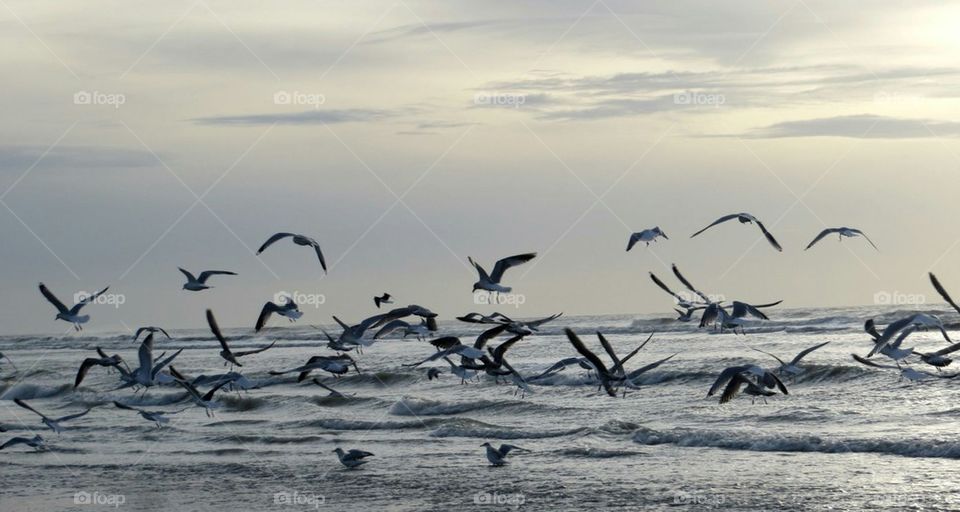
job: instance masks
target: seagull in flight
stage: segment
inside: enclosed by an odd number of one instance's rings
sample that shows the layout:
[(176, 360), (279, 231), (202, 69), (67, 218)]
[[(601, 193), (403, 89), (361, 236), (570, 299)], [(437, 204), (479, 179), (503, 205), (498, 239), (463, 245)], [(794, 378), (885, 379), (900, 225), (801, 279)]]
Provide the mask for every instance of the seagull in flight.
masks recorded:
[(392, 296), (388, 293), (384, 293), (380, 296), (377, 296), (373, 298), (375, 304), (378, 309), (380, 308), (382, 304), (392, 304), (393, 302), (391, 299)]
[[(657, 286), (670, 295), (674, 297), (677, 305), (689, 311), (693, 310), (702, 309), (713, 301), (707, 300), (705, 302), (691, 301), (675, 292), (671, 289), (651, 271), (650, 274), (651, 279)], [(674, 264), (674, 270), (676, 267)], [(678, 272), (676, 269), (675, 273)]]
[(489, 292), (500, 293), (510, 293), (513, 288), (501, 285), (502, 277), (506, 270), (530, 261), (536, 257), (537, 253), (525, 253), (504, 258), (496, 262), (492, 273), (488, 274), (485, 269), (468, 256), (468, 260), (474, 267), (479, 275), (479, 280), (473, 284), (473, 292), (483, 289)]
[(494, 448), (488, 441), (479, 446), (486, 448), (486, 457), (492, 466), (502, 466), (507, 463), (506, 458), (511, 451), (530, 451), (517, 446), (506, 444), (501, 444), (499, 448)]
[(42, 294), (58, 311), (55, 319), (63, 320), (73, 324), (75, 331), (82, 331), (82, 325), (90, 320), (90, 315), (80, 315), (80, 310), (86, 305), (94, 301), (109, 289), (109, 286), (92, 295), (83, 297), (81, 301), (74, 305), (69, 310), (43, 283), (39, 283), (39, 289)]
[(321, 370), (326, 371), (332, 374), (336, 377), (346, 374), (352, 366), (359, 375), (360, 371), (355, 362), (348, 354), (341, 354), (337, 356), (312, 356), (303, 365), (291, 369), (275, 371), (269, 371), (269, 375), (280, 375), (295, 372), (299, 372), (297, 382), (301, 382), (309, 377), (310, 372), (314, 370)]
[(745, 393), (754, 396), (754, 401), (757, 396), (761, 396), (766, 404), (766, 397), (776, 394), (770, 390), (777, 388), (784, 396), (789, 394), (783, 382), (773, 373), (755, 365), (743, 365), (725, 368), (709, 390), (707, 396), (712, 396), (722, 387), (726, 385), (720, 399), (721, 404), (729, 402), (739, 393), (743, 385), (747, 385)]
[(48, 448), (43, 437), (38, 434), (33, 437), (34, 438), (16, 437), (12, 438), (1, 445), (0, 446), (0, 451), (14, 445), (23, 444), (35, 448), (36, 451), (44, 451)]
[(913, 368), (879, 364), (855, 354), (850, 354), (854, 359), (862, 364), (883, 369), (894, 369), (900, 371), (900, 380), (906, 379), (912, 382), (915, 382), (932, 378), (956, 378), (959, 374), (945, 375), (939, 374), (935, 374), (911, 369)]
[(145, 326), (137, 329), (135, 336), (134, 341), (138, 341), (141, 334), (145, 332), (152, 334), (158, 332), (162, 333), (168, 340), (172, 339), (168, 333), (163, 328), (152, 326)]
[(169, 423), (170, 419), (166, 416), (177, 414), (186, 410), (186, 408), (175, 411), (171, 411), (167, 412), (163, 411), (149, 411), (121, 403), (117, 401), (113, 401), (113, 403), (117, 408), (136, 412), (146, 420), (155, 423), (157, 428), (161, 428), (165, 424)]
[(318, 242), (312, 238), (300, 234), (280, 232), (273, 235), (263, 243), (263, 245), (256, 251), (257, 256), (274, 243), (284, 238), (291, 237), (294, 244), (301, 246), (309, 246), (313, 248), (325, 273), (327, 272), (327, 266), (322, 252)]
[(332, 451), (335, 452), (341, 464), (348, 468), (354, 468), (369, 462), (365, 458), (373, 456), (374, 454), (364, 451), (355, 449), (351, 449), (345, 452), (343, 449), (339, 447)]
[(119, 366), (115, 366), (121, 373), (121, 378), (125, 383), (121, 388), (133, 386), (140, 386), (147, 388), (160, 384), (170, 383), (174, 380), (171, 376), (160, 372), (184, 350), (181, 349), (164, 359), (154, 362), (153, 353), (153, 333), (149, 333), (141, 343), (138, 352), (139, 367), (132, 371), (128, 371)]
[(637, 242), (645, 242), (647, 247), (650, 243), (654, 241), (659, 237), (670, 240), (666, 235), (658, 226), (650, 229), (646, 229), (639, 232), (631, 233), (626, 250), (628, 253)]
[(235, 273), (230, 271), (214, 270), (207, 270), (200, 273), (198, 277), (196, 277), (187, 270), (177, 267), (186, 276), (187, 282), (183, 285), (182, 289), (190, 291), (201, 291), (212, 287), (205, 284), (212, 275), (238, 275)]
[(782, 375), (786, 374), (795, 377), (804, 372), (804, 369), (798, 365), (802, 359), (814, 351), (817, 350), (830, 343), (831, 342), (827, 341), (813, 346), (803, 350), (796, 355), (789, 363), (782, 360), (774, 354), (755, 348), (751, 348), (756, 351), (767, 355), (777, 360), (780, 365), (778, 372)]
[[(875, 346), (870, 352), (867, 357), (871, 357), (889, 345), (894, 336), (900, 333), (903, 338), (897, 339), (897, 343), (915, 330), (933, 327), (939, 330), (948, 343), (953, 343), (947, 333), (941, 320), (935, 316), (922, 313), (918, 313), (890, 323), (875, 341)], [(868, 323), (865, 327), (872, 327), (873, 324), (868, 319)]]
[(290, 322), (294, 322), (303, 315), (298, 306), (292, 297), (286, 297), (285, 301), (279, 305), (271, 301), (265, 303), (258, 317), (255, 328), (255, 332), (259, 332), (265, 325), (273, 313), (276, 313), (287, 318)]
[(276, 341), (266, 346), (252, 350), (237, 352), (233, 352), (221, 332), (211, 309), (206, 310), (206, 311), (206, 316), (210, 330), (220, 343), (222, 348), (219, 354), (225, 361), (224, 366), (228, 363), (232, 366), (242, 367), (243, 366), (238, 359), (244, 356), (255, 354), (268, 350), (275, 345)]
[(29, 405), (24, 401), (20, 399), (14, 399), (14, 401), (17, 405), (34, 413), (41, 417), (42, 422), (53, 431), (60, 435), (65, 428), (59, 424), (65, 422), (82, 417), (89, 413), (92, 410), (89, 408), (82, 412), (57, 418), (51, 418), (41, 413)]
[(695, 237), (701, 233), (712, 227), (730, 220), (736, 219), (742, 224), (752, 223), (756, 224), (772, 247), (782, 252), (782, 248), (773, 236), (757, 218), (748, 213), (736, 213), (721, 217), (709, 225), (692, 235), (691, 238)]
[(808, 250), (814, 245), (827, 236), (835, 233), (839, 236), (838, 240), (842, 241), (843, 237), (852, 237), (861, 236), (868, 241), (873, 248), (879, 251), (876, 245), (861, 230), (847, 227), (840, 227), (838, 228), (827, 228), (822, 231), (808, 244), (804, 250)]
[(169, 370), (175, 382), (186, 390), (197, 406), (204, 408), (207, 417), (211, 417), (215, 416), (214, 410), (221, 407), (222, 403), (214, 400), (214, 395), (220, 389), (231, 382), (228, 380), (223, 380), (210, 389), (207, 393), (201, 395), (197, 388), (184, 376), (177, 371), (172, 365)]

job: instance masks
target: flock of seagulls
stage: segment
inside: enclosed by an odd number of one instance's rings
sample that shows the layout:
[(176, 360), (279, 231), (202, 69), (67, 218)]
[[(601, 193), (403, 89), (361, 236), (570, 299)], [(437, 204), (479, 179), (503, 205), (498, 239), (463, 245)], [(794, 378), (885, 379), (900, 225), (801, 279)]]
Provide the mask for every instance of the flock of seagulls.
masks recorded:
[[(428, 363), (440, 364), (425, 369), (428, 381), (441, 379), (446, 370), (464, 386), (483, 375), (515, 385), (515, 394), (526, 395), (535, 384), (574, 366), (586, 372), (599, 391), (616, 398), (641, 387), (641, 376), (670, 362), (678, 353), (636, 366), (632, 361), (653, 338), (653, 333), (626, 355), (620, 356), (602, 332), (595, 332), (601, 351), (594, 351), (574, 330), (563, 330), (576, 355), (561, 359), (535, 375), (521, 375), (508, 360), (511, 348), (561, 316), (562, 312), (534, 320), (517, 320), (498, 312), (490, 314), (472, 312), (456, 318), (461, 322), (483, 326), (475, 341), (440, 335), (436, 312), (415, 303), (385, 311), (384, 305), (394, 304), (394, 296), (385, 292), (372, 298), (378, 313), (353, 324), (332, 316), (341, 331), (333, 334), (318, 327), (333, 355), (313, 355), (293, 368), (267, 371), (271, 375), (297, 374), (296, 382), (309, 381), (338, 397), (347, 397), (313, 375), (321, 371), (336, 379), (351, 372), (362, 373), (355, 357), (389, 335), (426, 341), (434, 350), (429, 356), (402, 365), (416, 369)], [(170, 422), (170, 417), (198, 406), (211, 418), (222, 405), (216, 396), (224, 390), (247, 390), (257, 387), (241, 373), (249, 359), (276, 346), (277, 341), (249, 350), (233, 350), (220, 328), (211, 309), (205, 315), (212, 336), (218, 343), (226, 373), (188, 378), (172, 365), (184, 350), (154, 356), (154, 336), (172, 337), (162, 327), (148, 326), (137, 328), (133, 339), (139, 342), (138, 367), (131, 369), (119, 354), (109, 355), (97, 346), (95, 355), (82, 359), (73, 384), (78, 389), (90, 371), (100, 367), (117, 375), (117, 390), (131, 387), (134, 395), (161, 386), (179, 386), (193, 406), (170, 410), (148, 410), (115, 400), (116, 410), (133, 412), (159, 429)], [(917, 313), (889, 323), (881, 330), (872, 318), (863, 325), (872, 342), (866, 355), (851, 354), (856, 362), (878, 369), (899, 371), (902, 379), (954, 378), (941, 371), (953, 362), (949, 355), (960, 349), (960, 343), (952, 343), (941, 320), (931, 314)], [(672, 297), (679, 322), (697, 321), (700, 328), (743, 335), (749, 323), (770, 320), (766, 310), (781, 304), (781, 299), (759, 304), (704, 294), (673, 265), (670, 270), (685, 290), (681, 295), (653, 273), (648, 274), (655, 285)], [(720, 393), (719, 404), (726, 404), (742, 393), (762, 402), (777, 394), (790, 395), (783, 380), (794, 380), (804, 372), (803, 360), (831, 342), (823, 342), (804, 349), (788, 361), (767, 351), (752, 349), (776, 361), (776, 367), (765, 368), (759, 364), (740, 364), (722, 370), (707, 392), (708, 398)], [(532, 261), (538, 254), (529, 251), (497, 260), (490, 273), (470, 256), (468, 260), (479, 276), (471, 292), (495, 295), (512, 293), (512, 287), (503, 282), (507, 270)], [(39, 291), (57, 310), (55, 319), (71, 323), (78, 332), (91, 318), (79, 312), (108, 290), (109, 286), (68, 308), (41, 282)], [(304, 315), (292, 296), (264, 303), (253, 330), (260, 332), (276, 314), (294, 323)], [(313, 249), (325, 274), (328, 268), (318, 241), (303, 234), (279, 232), (269, 237), (257, 251), (258, 255), (277, 242), (289, 238), (296, 245)], [(914, 332), (936, 328), (949, 345), (938, 350), (926, 352), (902, 346)], [(761, 221), (747, 212), (725, 215), (690, 236), (695, 237), (711, 228), (732, 220), (756, 225), (769, 244), (779, 252), (783, 248)], [(45, 426), (60, 436), (70, 422), (90, 414), (90, 409), (57, 418), (49, 417), (18, 398), (14, 403), (38, 416)], [(179, 267), (186, 280), (182, 290), (193, 292), (209, 290), (208, 280), (213, 276), (236, 276), (235, 271), (205, 270), (196, 275)], [(373, 454), (362, 449), (333, 449), (341, 465), (352, 469), (367, 463)], [(485, 441), (485, 457), (492, 466), (503, 466), (510, 454), (528, 451), (505, 443), (496, 448)], [(642, 242), (647, 246), (668, 236), (659, 226), (630, 234), (626, 251)], [(829, 236), (862, 237), (876, 249), (876, 245), (858, 228), (826, 228), (807, 245), (806, 250)], [(48, 448), (43, 436), (13, 437), (0, 446), (0, 450), (20, 445), (40, 450)], [(960, 313), (958, 306), (932, 273), (929, 280), (944, 300)], [(934, 371), (917, 370), (909, 365), (916, 362), (934, 367)], [(886, 357), (891, 363), (878, 362), (874, 357)], [(0, 361), (7, 360), (15, 370), (14, 364), (0, 352)]]

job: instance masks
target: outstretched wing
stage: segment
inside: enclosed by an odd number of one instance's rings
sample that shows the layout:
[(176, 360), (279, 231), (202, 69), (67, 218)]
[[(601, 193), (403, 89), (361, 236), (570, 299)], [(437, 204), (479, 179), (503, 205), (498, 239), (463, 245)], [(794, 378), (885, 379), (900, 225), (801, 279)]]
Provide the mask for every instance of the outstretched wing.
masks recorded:
[(538, 253), (526, 253), (508, 257), (497, 261), (490, 276), (491, 280), (496, 283), (500, 282), (505, 271), (510, 268), (528, 262), (536, 257)]
[(24, 401), (20, 399), (14, 399), (14, 402), (19, 406), (32, 412), (45, 419), (47, 418), (46, 416), (30, 406)]
[(109, 286), (91, 295), (85, 297), (78, 303), (73, 306), (70, 311), (70, 315), (75, 315), (87, 304), (94, 301), (98, 297), (104, 293), (109, 289)]
[(931, 272), (929, 275), (931, 282), (937, 291), (944, 300), (949, 304), (960, 314), (960, 306), (957, 305), (950, 296), (933, 273)]
[(719, 401), (720, 404), (726, 403), (733, 399), (739, 392), (742, 385), (750, 383), (748, 379), (739, 373), (732, 377), (729, 383), (724, 390)]
[(690, 238), (692, 238), (700, 234), (710, 228), (714, 226), (733, 219), (738, 218), (741, 214), (729, 214), (731, 215), (726, 215), (718, 219), (704, 228), (700, 230), (693, 234)]
[(327, 266), (323, 254), (319, 245), (316, 241), (313, 241), (312, 245), (318, 258), (321, 266), (326, 274), (327, 271)]
[(280, 311), (280, 307), (271, 301), (267, 301), (269, 302), (265, 303), (258, 317), (255, 328), (255, 333), (261, 330), (274, 312)]
[(213, 313), (211, 309), (206, 309), (206, 317), (210, 329), (213, 334), (219, 341), (223, 350), (227, 352), (231, 352), (226, 340), (222, 334)]
[(180, 267), (177, 267), (179, 271), (184, 274), (188, 281), (196, 281), (196, 279), (194, 275), (190, 272)]
[(129, 406), (120, 402), (116, 401), (113, 401), (113, 403), (116, 407), (120, 409), (134, 411), (139, 412), (143, 412), (143, 410), (135, 407)]
[(61, 313), (65, 314), (69, 312), (65, 305), (61, 301), (42, 283), (39, 284), (39, 289), (43, 296)]
[(865, 238), (875, 250), (879, 251), (878, 247), (874, 244), (870, 238), (862, 231), (858, 229), (852, 229), (851, 227), (850, 231), (859, 235)]
[(277, 241), (284, 238), (289, 237), (295, 236), (295, 234), (293, 233), (280, 232), (273, 235), (261, 245), (261, 247), (257, 250), (256, 254), (260, 254), (268, 247)]
[(735, 366), (724, 369), (709, 390), (707, 396), (713, 396), (719, 389), (723, 385), (736, 376), (745, 371), (749, 366)]
[(832, 233), (838, 232), (840, 230), (836, 228), (827, 228), (822, 231), (808, 244), (804, 250), (807, 250), (824, 238)]
[(759, 220), (755, 220), (756, 225), (760, 228), (767, 240), (775, 249), (782, 252), (782, 248), (775, 238), (773, 236), (765, 227)]
[(641, 232), (636, 232), (638, 233), (632, 233), (629, 239), (626, 251), (629, 252), (635, 244), (639, 241), (641, 237)]
[(88, 409), (80, 413), (64, 416), (56, 419), (55, 422), (64, 422), (79, 418), (84, 416), (89, 413), (92, 409), (88, 408)]
[(277, 343), (274, 340), (272, 343), (266, 346), (257, 349), (245, 351), (237, 352), (234, 353), (235, 357), (239, 357), (256, 354), (267, 350), (273, 347)]
[(609, 373), (606, 367), (600, 359), (586, 347), (577, 335), (571, 329), (567, 328), (564, 332), (575, 349), (593, 365), (598, 371), (606, 374)]
[(699, 296), (707, 303), (713, 302), (706, 295), (695, 288), (680, 272), (676, 264), (672, 264), (672, 270), (674, 274), (684, 285), (687, 289), (693, 292)]
[(197, 280), (201, 283), (205, 283), (210, 276), (217, 275), (237, 275), (235, 272), (219, 270), (207, 270), (201, 272)]
[(791, 362), (792, 365), (796, 365), (798, 363), (806, 356), (812, 352), (830, 343), (829, 341), (812, 346), (798, 353), (797, 355)]
[(391, 333), (399, 329), (404, 329), (410, 327), (410, 324), (403, 320), (397, 319), (387, 323), (380, 329), (374, 334), (373, 338), (378, 339)]

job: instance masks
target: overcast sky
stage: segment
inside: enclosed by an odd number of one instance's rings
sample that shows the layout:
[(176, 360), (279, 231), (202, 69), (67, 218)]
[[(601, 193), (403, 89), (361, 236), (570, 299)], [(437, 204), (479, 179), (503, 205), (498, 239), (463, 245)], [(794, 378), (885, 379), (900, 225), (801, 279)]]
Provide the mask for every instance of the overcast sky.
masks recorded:
[[(960, 7), (934, 2), (875, 1), (867, 4), (804, 0), (760, 2), (509, 1), (261, 2), (205, 1), (63, 3), (4, 0), (0, 4), (0, 66), (3, 70), (0, 132), (0, 334), (69, 330), (36, 290), (41, 280), (64, 300), (109, 284), (125, 304), (89, 306), (91, 331), (140, 326), (201, 327), (207, 306), (228, 326), (252, 325), (262, 304), (280, 291), (325, 295), (324, 305), (304, 308), (306, 323), (327, 323), (333, 313), (355, 322), (373, 311), (372, 296), (387, 290), (402, 304), (421, 303), (447, 318), (473, 310), (507, 309), (518, 315), (670, 312), (672, 304), (646, 277), (651, 270), (666, 279), (674, 262), (703, 290), (757, 303), (784, 298), (784, 307), (870, 304), (877, 292), (930, 295), (927, 270), (960, 290), (960, 202), (959, 33)], [(490, 267), (499, 256), (539, 251), (536, 261), (508, 272), (506, 280), (526, 301), (518, 310), (474, 305), (469, 255)], [(256, 257), (254, 251), (274, 231), (302, 232), (318, 239), (331, 265), (326, 277), (309, 250), (285, 242)], [(721, 215), (741, 211), (756, 214), (779, 239), (785, 252), (773, 251), (753, 226), (721, 225), (692, 240), (688, 236)], [(214, 279), (215, 290), (184, 293), (178, 268), (234, 270), (241, 275)], [(858, 226), (880, 246), (879, 254), (862, 240), (827, 240), (806, 253), (801, 249), (825, 226)], [(660, 226), (671, 239), (624, 252), (630, 231)]]

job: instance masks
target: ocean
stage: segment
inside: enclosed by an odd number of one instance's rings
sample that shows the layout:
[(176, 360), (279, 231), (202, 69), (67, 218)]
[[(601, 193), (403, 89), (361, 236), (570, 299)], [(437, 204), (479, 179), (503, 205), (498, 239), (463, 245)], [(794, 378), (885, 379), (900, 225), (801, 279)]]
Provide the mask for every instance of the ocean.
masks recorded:
[[(539, 381), (523, 396), (511, 382), (486, 376), (465, 384), (445, 370), (438, 380), (428, 381), (426, 367), (448, 368), (442, 360), (419, 368), (402, 367), (436, 352), (424, 341), (389, 339), (355, 354), (361, 373), (338, 378), (317, 372), (313, 375), (347, 396), (335, 398), (308, 380), (297, 384), (296, 373), (272, 377), (267, 371), (296, 367), (312, 355), (332, 355), (316, 329), (299, 323), (254, 335), (249, 329), (225, 329), (235, 351), (279, 340), (273, 349), (244, 359), (243, 374), (259, 387), (220, 393), (223, 405), (212, 418), (195, 406), (177, 414), (162, 428), (112, 405), (113, 400), (149, 409), (176, 410), (193, 405), (183, 390), (174, 386), (154, 387), (142, 397), (129, 389), (115, 390), (120, 380), (113, 369), (94, 367), (78, 390), (72, 384), (81, 360), (100, 347), (135, 364), (138, 345), (129, 334), (0, 337), (0, 348), (18, 367), (0, 361), (0, 437), (44, 435), (51, 449), (40, 453), (21, 445), (1, 451), (0, 511), (104, 510), (225, 511), (270, 510), (685, 510), (960, 510), (957, 471), (960, 467), (958, 380), (901, 381), (898, 372), (866, 367), (851, 359), (850, 353), (866, 354), (873, 345), (861, 326), (871, 316), (881, 325), (919, 309), (860, 307), (821, 309), (771, 309), (771, 322), (753, 322), (743, 335), (719, 334), (661, 315), (564, 316), (511, 347), (506, 359), (525, 376), (536, 374), (562, 358), (578, 355), (562, 332), (569, 326), (594, 350), (601, 352), (595, 331), (602, 331), (623, 356), (654, 332), (653, 340), (626, 366), (628, 371), (675, 353), (674, 358), (640, 378), (641, 387), (614, 398), (598, 391), (595, 379), (576, 366)], [(804, 374), (785, 381), (790, 393), (752, 402), (746, 395), (722, 405), (705, 393), (722, 368), (747, 362), (775, 368), (775, 360), (750, 348), (759, 348), (788, 360), (804, 348), (826, 341), (831, 343), (807, 357)], [(217, 341), (205, 330), (170, 332), (174, 339), (155, 338), (156, 353), (185, 349), (173, 365), (188, 377), (224, 372)], [(18, 397), (52, 417), (93, 409), (58, 435), (44, 428), (38, 417), (12, 403)], [(373, 452), (368, 464), (354, 470), (340, 465), (333, 451), (337, 447)], [(489, 466), (481, 443), (519, 445), (503, 467)], [(470, 344), (480, 328), (455, 321), (440, 323), (440, 335), (457, 335)], [(937, 332), (912, 335), (907, 345), (932, 351), (945, 345)], [(952, 311), (924, 305), (920, 310), (938, 315), (956, 332), (958, 319)]]

